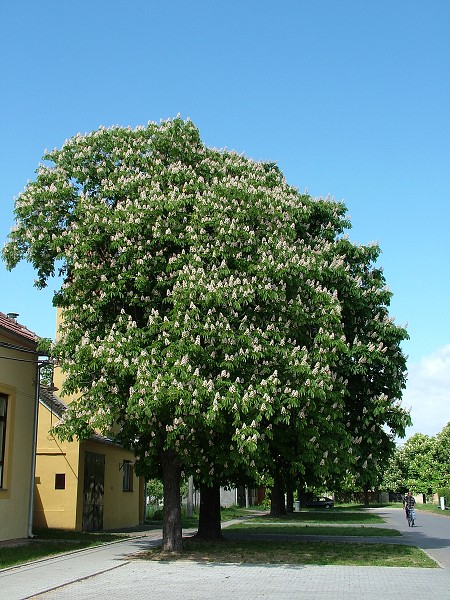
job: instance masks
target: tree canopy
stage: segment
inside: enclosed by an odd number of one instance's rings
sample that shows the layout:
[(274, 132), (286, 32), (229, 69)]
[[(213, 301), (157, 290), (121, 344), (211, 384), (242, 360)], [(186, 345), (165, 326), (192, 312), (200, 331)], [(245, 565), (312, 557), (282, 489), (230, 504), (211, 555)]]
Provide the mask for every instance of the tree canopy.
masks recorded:
[(388, 463), (388, 466), (384, 472), (382, 484), (383, 488), (392, 491), (402, 491), (411, 490), (416, 493), (429, 495), (443, 488), (450, 488), (450, 422), (435, 436), (429, 436), (418, 432), (410, 438), (402, 445), (396, 448)]
[[(373, 265), (380, 254), (377, 245), (356, 246), (343, 234), (350, 225), (344, 204), (330, 199), (314, 199), (289, 185), (275, 163), (257, 162), (232, 152), (205, 147), (194, 124), (179, 118), (134, 129), (115, 127), (73, 137), (60, 148), (46, 154), (36, 176), (15, 201), (16, 224), (2, 253), (9, 269), (25, 258), (36, 268), (39, 288), (59, 269), (64, 281), (53, 302), (65, 315), (52, 350), (65, 374), (62, 393), (78, 395), (56, 430), (61, 437), (86, 437), (95, 430), (111, 435), (135, 449), (141, 470), (152, 476), (164, 471), (169, 479), (192, 474), (205, 483), (234, 481), (237, 476), (259, 477), (288, 465), (291, 473), (309, 472), (331, 482), (350, 469), (365, 472), (410, 421), (400, 402), (406, 363), (399, 344), (408, 334), (388, 316), (390, 297), (381, 270)], [(166, 549), (180, 549), (180, 534), (167, 515)], [(168, 516), (178, 501), (166, 499)]]

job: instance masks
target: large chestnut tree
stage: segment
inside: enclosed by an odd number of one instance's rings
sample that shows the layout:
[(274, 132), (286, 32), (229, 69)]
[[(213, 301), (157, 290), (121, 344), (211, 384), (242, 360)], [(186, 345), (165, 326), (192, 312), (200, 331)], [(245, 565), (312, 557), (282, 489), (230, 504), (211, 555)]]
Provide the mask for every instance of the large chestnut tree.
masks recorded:
[[(45, 154), (36, 177), (17, 198), (15, 208), (16, 223), (2, 252), (9, 269), (25, 258), (36, 268), (39, 288), (58, 270), (63, 282), (53, 301), (64, 313), (57, 340), (50, 349), (66, 375), (61, 393), (75, 397), (56, 431), (61, 438), (85, 437), (98, 430), (135, 449), (140, 470), (150, 475), (162, 475), (164, 490), (163, 548), (172, 552), (182, 548), (180, 517), (180, 477), (191, 474), (208, 486), (238, 477), (254, 478), (285, 469), (286, 459), (300, 472), (314, 467), (315, 477), (329, 477), (357, 467), (362, 453), (353, 451), (376, 415), (375, 427), (394, 426), (388, 418), (400, 397), (404, 371), (399, 344), (406, 334), (394, 325), (391, 351), (380, 331), (385, 325), (387, 308), (366, 250), (359, 250), (342, 235), (349, 225), (344, 204), (328, 199), (316, 200), (288, 185), (276, 164), (254, 161), (235, 153), (205, 147), (193, 122), (176, 119), (133, 129), (114, 126), (71, 138), (61, 148)], [(397, 356), (395, 368), (382, 357)]]

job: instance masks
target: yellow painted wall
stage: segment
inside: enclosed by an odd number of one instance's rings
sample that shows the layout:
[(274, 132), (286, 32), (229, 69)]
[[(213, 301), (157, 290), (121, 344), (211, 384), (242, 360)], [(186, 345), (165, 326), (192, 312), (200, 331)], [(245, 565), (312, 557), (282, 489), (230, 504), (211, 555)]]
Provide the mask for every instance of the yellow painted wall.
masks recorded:
[[(63, 381), (64, 381), (64, 377), (62, 371), (59, 367), (55, 367), (53, 374), (53, 383), (57, 389), (61, 390)], [(62, 319), (62, 310), (59, 308), (57, 308), (56, 317), (56, 340), (60, 339), (59, 329)], [(61, 398), (67, 405), (70, 401), (70, 398)]]
[(105, 454), (104, 508), (103, 517), (103, 529), (111, 529), (135, 526), (142, 522), (143, 506), (143, 481), (134, 474), (133, 479), (133, 491), (123, 491), (123, 460), (135, 461), (133, 453), (115, 445), (88, 441), (84, 441), (81, 446), (80, 459), (79, 499), (77, 529), (81, 529), (82, 517), (82, 505), (84, 474), (84, 455), (85, 451)]
[[(61, 441), (49, 433), (58, 418), (41, 403), (39, 411), (39, 420), (36, 465), (36, 487), (34, 505), (34, 528), (52, 528), (75, 529), (76, 525), (79, 459), (79, 444), (76, 440), (70, 443)], [(55, 489), (55, 474), (65, 474), (65, 489)]]
[[(36, 488), (34, 508), (34, 527), (39, 528), (43, 527), (82, 530), (84, 473), (84, 460), (86, 451), (105, 455), (104, 505), (103, 522), (104, 529), (135, 526), (142, 522), (143, 506), (143, 481), (134, 475), (132, 492), (123, 492), (123, 471), (120, 467), (124, 460), (134, 461), (133, 453), (114, 445), (95, 441), (73, 442), (61, 442), (48, 433), (55, 422), (55, 416), (41, 403), (39, 414), (39, 427), (36, 468)], [(65, 474), (65, 490), (55, 489), (55, 474)]]
[[(1, 351), (2, 356), (10, 358), (0, 360), (0, 392), (8, 395), (8, 402), (6, 432), (5, 465), (3, 480), (3, 486), (0, 490), (0, 540), (4, 540), (27, 537), (28, 531), (28, 521), (33, 444), (33, 429), (37, 370), (36, 365), (22, 360), (37, 360), (35, 355), (11, 350), (2, 346)], [(0, 336), (0, 341), (11, 342), (11, 340)]]

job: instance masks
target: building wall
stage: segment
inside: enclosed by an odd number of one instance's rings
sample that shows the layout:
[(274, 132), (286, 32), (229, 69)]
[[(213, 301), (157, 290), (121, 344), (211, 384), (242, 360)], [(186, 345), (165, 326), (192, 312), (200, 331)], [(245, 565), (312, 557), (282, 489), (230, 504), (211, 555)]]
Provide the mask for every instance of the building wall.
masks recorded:
[(246, 506), (248, 501), (249, 507), (258, 503), (258, 489), (246, 488), (241, 486), (237, 488), (220, 488), (220, 505), (223, 507), (229, 507), (237, 505), (240, 506)]
[(228, 489), (221, 487), (220, 490), (220, 505), (227, 508), (233, 506), (237, 505), (237, 492), (236, 488)]
[[(79, 472), (79, 444), (76, 440), (70, 443), (60, 441), (49, 432), (55, 424), (58, 418), (41, 403), (39, 411), (39, 420), (36, 462), (36, 480), (34, 504), (34, 519), (33, 523), (35, 528), (59, 528), (72, 530), (76, 528), (77, 500)], [(57, 476), (64, 475), (65, 483), (64, 489), (55, 489)]]
[(132, 491), (123, 491), (123, 464), (125, 460), (134, 463), (135, 458), (133, 453), (115, 445), (90, 441), (86, 441), (81, 444), (78, 496), (77, 519), (77, 529), (82, 529), (84, 470), (84, 458), (86, 452), (104, 454), (105, 459), (103, 514), (103, 529), (113, 529), (131, 527), (138, 525), (143, 522), (144, 498), (144, 479), (137, 477), (133, 471)]
[[(129, 451), (111, 444), (92, 441), (76, 442), (61, 442), (49, 433), (55, 422), (55, 416), (41, 403), (39, 414), (39, 426), (36, 467), (36, 487), (34, 507), (34, 528), (59, 528), (73, 530), (83, 530), (84, 478), (84, 464), (86, 452), (104, 455), (105, 461), (103, 500), (103, 529), (110, 529), (135, 526), (142, 522), (144, 496), (143, 481), (133, 473), (132, 491), (123, 491), (123, 460), (134, 462), (134, 455)], [(65, 489), (56, 489), (57, 476), (64, 476)]]
[[(0, 360), (0, 392), (8, 396), (5, 448), (5, 459), (3, 485), (0, 491), (0, 540), (4, 540), (27, 537), (33, 448), (33, 425), (34, 421), (37, 373), (36, 364), (24, 360), (36, 361), (36, 355), (12, 350), (2, 347), (1, 351), (2, 357), (8, 357)], [(1, 342), (11, 342), (11, 340), (0, 335)]]

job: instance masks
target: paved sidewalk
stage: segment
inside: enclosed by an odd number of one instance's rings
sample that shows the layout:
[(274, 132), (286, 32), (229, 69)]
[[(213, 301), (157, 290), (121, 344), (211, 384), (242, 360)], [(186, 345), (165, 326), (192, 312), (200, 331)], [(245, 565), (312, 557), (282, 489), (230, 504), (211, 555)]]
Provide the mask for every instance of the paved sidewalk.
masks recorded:
[[(426, 569), (382, 567), (366, 567), (263, 565), (201, 564), (188, 561), (164, 562), (134, 560), (131, 556), (161, 542), (161, 530), (137, 534), (131, 539), (71, 553), (0, 571), (0, 598), (9, 600), (42, 599), (82, 600), (95, 598), (102, 599), (139, 600), (143, 598), (171, 600), (242, 600), (255, 597), (264, 600), (288, 600), (292, 599), (323, 600), (327, 595), (336, 600), (376, 600), (401, 596), (450, 598), (450, 568)], [(437, 546), (441, 549), (449, 544), (448, 538), (441, 534)], [(421, 538), (421, 531), (411, 532), (409, 543), (414, 543), (412, 536)], [(382, 515), (397, 521), (401, 513)], [(445, 527), (450, 522), (445, 519)]]
[(132, 561), (125, 565), (95, 577), (72, 584), (37, 597), (44, 600), (82, 600), (103, 599), (138, 600), (144, 599), (185, 600), (248, 600), (253, 597), (262, 600), (322, 600), (329, 598), (336, 600), (375, 600), (405, 597), (412, 598), (437, 598), (449, 600), (450, 596), (450, 573), (443, 569), (428, 569), (320, 566), (281, 566), (201, 564), (182, 561), (161, 563), (146, 561)]
[(157, 530), (125, 540), (47, 558), (16, 567), (0, 570), (0, 599), (15, 600), (22, 600), (49, 590), (55, 589), (73, 582), (111, 571), (130, 562), (130, 556), (161, 542), (161, 531)]

